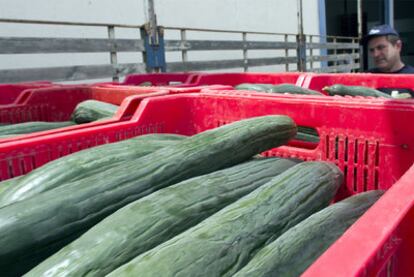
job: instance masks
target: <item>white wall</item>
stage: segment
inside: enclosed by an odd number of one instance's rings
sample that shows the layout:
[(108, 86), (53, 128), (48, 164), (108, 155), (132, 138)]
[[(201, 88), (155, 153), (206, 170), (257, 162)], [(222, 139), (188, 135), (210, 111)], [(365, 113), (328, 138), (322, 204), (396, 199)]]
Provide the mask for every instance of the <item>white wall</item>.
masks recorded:
[[(158, 24), (165, 26), (203, 28), (248, 31), (259, 31), (285, 33), (297, 33), (297, 0), (291, 0), (185, 0), (154, 0)], [(30, 1), (24, 0), (0, 0), (0, 18), (30, 19), (100, 23), (143, 24), (147, 19), (147, 0), (120, 0), (116, 1), (104, 0), (40, 0)], [(36, 55), (0, 55), (0, 69), (11, 68), (44, 67), (71, 65), (104, 64), (109, 63), (109, 53), (99, 53), (97, 54), (58, 54)], [(0, 36), (86, 37), (103, 38), (107, 36), (106, 28), (90, 27), (69, 27), (42, 25), (10, 24), (0, 23)], [(318, 34), (319, 28), (317, 0), (303, 0), (304, 32), (308, 34)], [(193, 53), (189, 58), (198, 59), (227, 58), (241, 58), (241, 52), (223, 51), (219, 53)], [(141, 55), (137, 53), (124, 53), (119, 55), (118, 59), (120, 63), (127, 62), (142, 61)], [(117, 38), (128, 38), (139, 37), (138, 31), (122, 29), (116, 29)], [(211, 39), (240, 39), (240, 35), (215, 33), (207, 36)], [(168, 53), (167, 61), (179, 60), (180, 53)], [(206, 38), (206, 34), (189, 34), (189, 39)], [(166, 33), (166, 38), (178, 38), (178, 33)], [(269, 51), (261, 56), (276, 56), (275, 52)], [(265, 67), (257, 70), (275, 70)], [(253, 51), (248, 57), (256, 57)]]

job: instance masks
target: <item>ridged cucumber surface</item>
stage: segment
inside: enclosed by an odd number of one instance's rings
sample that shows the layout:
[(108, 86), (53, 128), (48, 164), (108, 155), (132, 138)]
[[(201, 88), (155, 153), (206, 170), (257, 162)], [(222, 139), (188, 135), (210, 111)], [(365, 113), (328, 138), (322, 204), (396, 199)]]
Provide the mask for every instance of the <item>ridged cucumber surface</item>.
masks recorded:
[(222, 170), (189, 179), (169, 187), (162, 189), (136, 201), (120, 209), (93, 227), (81, 237), (70, 244), (29, 272), (26, 276), (47, 276), (51, 274), (55, 276), (103, 276), (140, 254), (156, 246), (191, 227), (231, 203), (267, 182), (274, 177), (296, 164), (292, 160), (276, 158), (253, 159), (253, 160)]
[(250, 90), (262, 92), (270, 92), (273, 86), (274, 85), (269, 84), (251, 83), (243, 83), (236, 86), (235, 87), (236, 90)]
[(54, 122), (31, 121), (33, 122), (29, 122), (0, 126), (0, 136), (4, 138), (14, 135), (24, 134), (28, 134), (36, 132), (49, 130), (56, 129), (75, 125), (77, 124), (71, 121)]
[(101, 220), (118, 209), (136, 200), (163, 188), (187, 179), (205, 174), (237, 164), (247, 160), (259, 153), (284, 144), (296, 134), (297, 129), (295, 123), (288, 116), (263, 116), (239, 121), (206, 131), (185, 139), (171, 146), (166, 147), (137, 159), (113, 167), (89, 177), (67, 184), (4, 207), (0, 209), (0, 267), (5, 271), (11, 268), (23, 268), (25, 259), (31, 258), (32, 252), (45, 248), (52, 243), (63, 241), (74, 234), (84, 232)]
[(231, 276), (243, 267), (255, 253), (259, 249), (278, 237), (290, 228), (309, 216), (327, 206), (333, 198), (343, 179), (342, 173), (335, 165), (324, 162), (303, 162), (289, 169), (234, 203), (229, 205), (200, 223), (166, 242), (140, 255), (128, 263), (120, 267), (107, 276), (161, 276), (165, 277), (172, 276)]
[(375, 89), (363, 86), (350, 86), (339, 84), (335, 84), (335, 85), (324, 87), (323, 90), (327, 91), (329, 95), (339, 95), (344, 96), (348, 95), (353, 96), (370, 96), (375, 97), (392, 98), (391, 95), (387, 94)]
[(323, 94), (317, 91), (305, 88), (303, 88), (294, 84), (287, 83), (283, 83), (275, 85), (271, 84), (249, 83), (245, 83), (235, 86), (236, 91), (237, 90), (250, 90), (262, 92), (275, 93), (287, 93), (294, 94), (317, 95), (323, 95)]
[(323, 96), (323, 94), (317, 91), (306, 88), (301, 87), (293, 84), (286, 83), (282, 83), (282, 84), (275, 85), (271, 88), (270, 92), (277, 93), (286, 93), (295, 94), (314, 95), (319, 95)]
[(370, 207), (378, 200), (383, 193), (382, 191), (370, 191), (353, 196), (332, 205), (312, 215), (287, 231), (276, 240), (259, 251), (247, 265), (234, 275), (236, 277), (268, 277), (272, 276), (291, 277), (299, 276), (332, 244)]
[(21, 177), (15, 184), (4, 191), (0, 196), (0, 207), (29, 198), (37, 194), (54, 188), (66, 183), (82, 179), (113, 167), (118, 164), (128, 161), (132, 159), (136, 159), (166, 146), (171, 145), (186, 137), (185, 136), (170, 134), (151, 134), (137, 137), (118, 142), (103, 145), (83, 150), (52, 161), (36, 169)]
[(5, 191), (9, 189), (10, 187), (15, 185), (22, 176), (18, 176), (16, 177), (2, 181), (0, 183), (0, 195)]
[(104, 102), (95, 100), (87, 100), (80, 103), (76, 106), (74, 111), (71, 116), (71, 119), (78, 124), (87, 123), (107, 118), (111, 118), (115, 115), (119, 106)]

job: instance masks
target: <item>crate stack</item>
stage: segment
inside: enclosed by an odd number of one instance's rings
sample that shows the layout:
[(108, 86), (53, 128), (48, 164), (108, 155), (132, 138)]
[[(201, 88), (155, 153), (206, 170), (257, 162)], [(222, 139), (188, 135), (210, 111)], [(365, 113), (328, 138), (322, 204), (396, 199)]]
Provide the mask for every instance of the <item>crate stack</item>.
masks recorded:
[[(286, 115), (293, 119), (298, 126), (304, 126), (316, 132), (319, 140), (311, 142), (292, 140), (289, 144), (267, 151), (262, 155), (301, 159), (305, 161), (328, 161), (334, 163), (343, 173), (345, 178), (336, 196), (335, 201), (367, 191), (379, 189), (387, 191), (370, 209), (305, 272), (303, 276), (331, 276), (334, 271), (336, 276), (365, 276), (370, 275), (414, 276), (414, 270), (410, 263), (414, 240), (411, 234), (414, 228), (414, 161), (414, 130), (408, 122), (414, 117), (414, 100), (366, 97), (328, 96), (323, 88), (336, 84), (364, 86), (390, 92), (396, 90), (410, 93), (414, 91), (414, 76), (405, 75), (357, 74), (271, 73), (195, 73), (182, 73), (137, 74), (127, 76), (124, 82), (115, 82), (75, 85), (63, 85), (45, 82), (0, 85), (0, 124), (13, 124), (35, 121), (57, 122), (69, 120), (74, 109), (81, 101), (96, 100), (120, 106), (112, 117), (93, 122), (38, 132), (0, 138), (0, 180), (6, 180), (23, 175), (53, 160), (87, 148), (152, 133), (171, 133), (189, 136), (243, 119), (267, 115)], [(321, 92), (322, 95), (273, 94), (248, 90), (235, 90), (234, 87), (242, 83), (259, 84), (289, 84)]]

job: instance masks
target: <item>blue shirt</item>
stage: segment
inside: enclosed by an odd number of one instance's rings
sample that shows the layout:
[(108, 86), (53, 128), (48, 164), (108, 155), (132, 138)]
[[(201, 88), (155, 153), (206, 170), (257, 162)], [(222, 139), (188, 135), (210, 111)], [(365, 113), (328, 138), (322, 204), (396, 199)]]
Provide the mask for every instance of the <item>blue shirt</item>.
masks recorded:
[(393, 72), (384, 72), (380, 71), (378, 68), (374, 68), (367, 71), (370, 73), (374, 73), (391, 74), (414, 74), (414, 67), (413, 67), (409, 65), (404, 65), (400, 70)]

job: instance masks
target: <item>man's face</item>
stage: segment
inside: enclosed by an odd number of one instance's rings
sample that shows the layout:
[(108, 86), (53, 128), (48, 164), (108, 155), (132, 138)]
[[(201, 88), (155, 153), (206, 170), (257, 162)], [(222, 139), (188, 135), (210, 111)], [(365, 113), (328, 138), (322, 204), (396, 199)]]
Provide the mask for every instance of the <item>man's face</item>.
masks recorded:
[(393, 71), (393, 67), (397, 64), (400, 59), (401, 43), (400, 39), (394, 46), (389, 42), (385, 36), (381, 36), (377, 37), (374, 37), (369, 40), (368, 45), (368, 50), (377, 68), (385, 72)]

